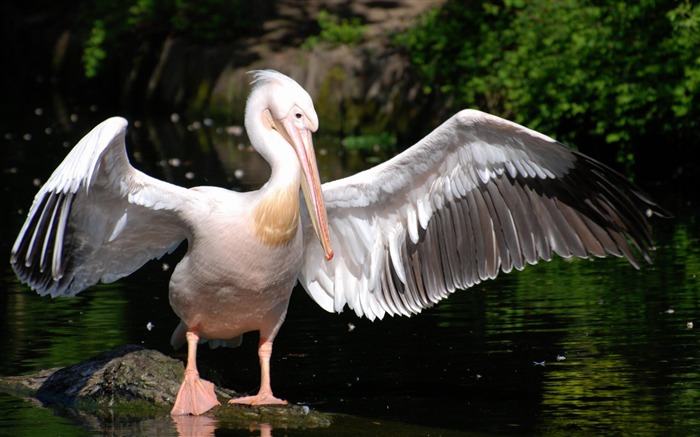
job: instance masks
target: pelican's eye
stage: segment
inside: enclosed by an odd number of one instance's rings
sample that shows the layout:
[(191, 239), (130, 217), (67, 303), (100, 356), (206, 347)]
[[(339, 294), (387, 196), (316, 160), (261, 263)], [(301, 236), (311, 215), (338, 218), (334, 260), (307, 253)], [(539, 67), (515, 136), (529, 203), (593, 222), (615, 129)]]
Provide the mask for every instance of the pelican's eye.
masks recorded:
[(295, 115), (295, 116), (297, 119), (301, 119), (302, 117), (303, 116), (301, 112), (297, 112)]

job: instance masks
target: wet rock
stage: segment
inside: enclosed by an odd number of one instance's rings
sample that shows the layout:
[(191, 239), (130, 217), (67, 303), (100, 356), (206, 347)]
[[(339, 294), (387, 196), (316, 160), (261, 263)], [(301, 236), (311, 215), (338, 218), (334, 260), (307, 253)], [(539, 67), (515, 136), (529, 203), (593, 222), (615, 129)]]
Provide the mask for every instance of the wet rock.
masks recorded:
[[(125, 345), (106, 352), (80, 363), (66, 367), (44, 370), (34, 375), (4, 377), (0, 378), (0, 390), (18, 396), (35, 399), (43, 405), (72, 410), (73, 415), (81, 417), (85, 420), (112, 418), (139, 420), (167, 415), (172, 407), (185, 369), (181, 361), (166, 356), (159, 352), (132, 345)], [(222, 405), (207, 412), (205, 416), (211, 419), (240, 424), (247, 427), (252, 423), (267, 423), (274, 427), (299, 428), (328, 427), (331, 423), (330, 416), (299, 405), (256, 407), (227, 404), (228, 399), (236, 395), (233, 391), (217, 387), (216, 392)], [(208, 420), (203, 417), (200, 422)]]

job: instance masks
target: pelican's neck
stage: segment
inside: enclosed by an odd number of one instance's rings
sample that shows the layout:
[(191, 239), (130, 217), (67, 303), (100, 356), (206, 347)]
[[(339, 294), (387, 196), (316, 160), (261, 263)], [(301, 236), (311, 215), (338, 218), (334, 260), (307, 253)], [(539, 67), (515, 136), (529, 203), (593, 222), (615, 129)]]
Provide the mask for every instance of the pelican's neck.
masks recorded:
[(246, 107), (245, 122), (246, 130), (252, 146), (271, 166), (271, 177), (262, 189), (285, 188), (289, 185), (294, 185), (298, 191), (300, 184), (301, 171), (299, 162), (292, 145), (285, 140), (280, 133), (266, 126), (264, 120), (264, 112), (267, 107), (261, 93), (253, 91), (248, 100)]
[(267, 183), (258, 191), (258, 200), (252, 210), (252, 224), (253, 232), (261, 242), (269, 246), (280, 246), (289, 244), (296, 235), (299, 222), (299, 216), (300, 206), (299, 197), (301, 170), (299, 162), (292, 145), (287, 142), (279, 133), (264, 125), (264, 114), (265, 106), (258, 94), (253, 92), (247, 102), (245, 122), (247, 132), (252, 145), (271, 166), (271, 176)]

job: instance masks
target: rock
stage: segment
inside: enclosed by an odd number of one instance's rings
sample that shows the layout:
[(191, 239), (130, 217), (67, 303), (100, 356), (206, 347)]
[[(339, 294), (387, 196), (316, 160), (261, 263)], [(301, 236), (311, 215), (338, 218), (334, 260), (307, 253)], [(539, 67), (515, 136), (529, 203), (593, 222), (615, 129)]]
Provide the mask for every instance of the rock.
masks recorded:
[[(92, 418), (148, 419), (169, 414), (178, 390), (184, 371), (183, 363), (159, 352), (134, 345), (124, 345), (116, 348), (80, 363), (63, 368), (48, 369), (33, 375), (4, 377), (0, 378), (0, 390), (17, 396), (33, 398), (48, 406), (72, 409), (74, 414), (88, 421)], [(216, 387), (217, 395), (222, 405), (214, 408), (198, 419), (185, 419), (178, 421), (178, 426), (204, 426), (214, 418), (247, 427), (251, 423), (266, 423), (273, 427), (296, 428), (330, 427), (330, 416), (299, 405), (254, 407), (227, 404), (228, 399), (236, 395), (233, 391)]]
[[(419, 16), (430, 8), (439, 6), (444, 0), (423, 1), (403, 0), (376, 2), (349, 2), (342, 0), (319, 2), (300, 2), (296, 0), (278, 0), (263, 18), (260, 31), (232, 41), (210, 44), (170, 35), (162, 41), (144, 40), (136, 52), (149, 54), (148, 59), (157, 60), (156, 64), (135, 61), (134, 57), (122, 56), (113, 70), (127, 73), (121, 93), (124, 101), (156, 113), (164, 108), (182, 113), (189, 119), (196, 119), (205, 115), (221, 120), (241, 121), (250, 87), (251, 76), (246, 72), (257, 69), (276, 69), (292, 77), (309, 92), (322, 119), (322, 133), (327, 134), (377, 134), (384, 131), (406, 133), (414, 127), (410, 122), (420, 116), (430, 117), (435, 113), (414, 74), (407, 52), (392, 42), (392, 35), (399, 34), (416, 22)], [(321, 9), (340, 16), (360, 18), (367, 30), (363, 40), (350, 44), (335, 44), (322, 41), (312, 47), (302, 48), (304, 40), (318, 32), (317, 18)], [(113, 88), (113, 81), (104, 81), (102, 87)]]

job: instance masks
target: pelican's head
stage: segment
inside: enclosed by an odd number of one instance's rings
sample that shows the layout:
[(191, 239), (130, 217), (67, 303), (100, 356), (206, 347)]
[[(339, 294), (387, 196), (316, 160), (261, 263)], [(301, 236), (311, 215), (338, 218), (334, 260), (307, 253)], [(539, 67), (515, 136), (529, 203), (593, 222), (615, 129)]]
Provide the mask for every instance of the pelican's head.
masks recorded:
[[(249, 72), (253, 75), (253, 89), (248, 105), (255, 94), (257, 101), (262, 103), (262, 113), (256, 110), (253, 117), (262, 116), (263, 129), (274, 131), (282, 137), (294, 150), (298, 158), (302, 173), (301, 186), (314, 229), (323, 247), (326, 259), (330, 260), (333, 256), (328, 228), (326, 211), (323, 198), (312, 138), (312, 133), (318, 129), (318, 117), (315, 111), (311, 97), (299, 84), (292, 79), (274, 70), (257, 70)], [(246, 118), (247, 129), (250, 135), (251, 131), (247, 113)]]

